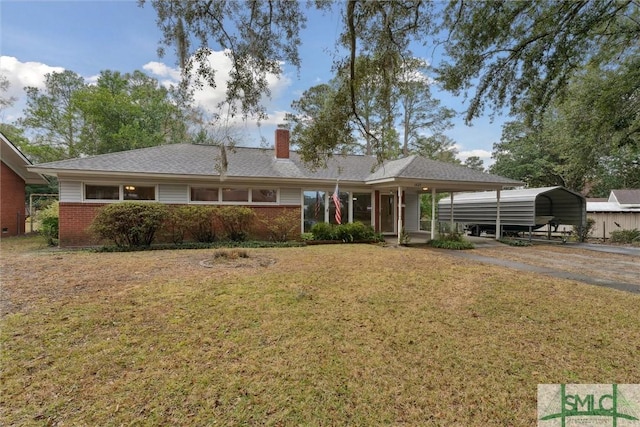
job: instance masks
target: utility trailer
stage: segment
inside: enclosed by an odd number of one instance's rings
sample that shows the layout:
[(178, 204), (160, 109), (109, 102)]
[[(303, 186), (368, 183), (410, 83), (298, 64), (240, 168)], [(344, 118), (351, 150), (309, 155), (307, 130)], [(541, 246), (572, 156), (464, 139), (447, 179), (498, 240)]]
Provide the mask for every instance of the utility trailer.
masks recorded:
[(450, 197), (440, 200), (438, 204), (438, 220), (442, 222), (449, 222), (463, 224), (466, 230), (475, 236), (479, 236), (483, 232), (495, 234), (497, 221), (498, 205), (500, 210), (500, 235), (513, 235), (528, 231), (530, 233), (545, 226), (549, 225), (549, 230), (556, 229), (561, 224), (582, 227), (586, 224), (586, 200), (582, 195), (562, 187), (550, 187), (500, 191), (499, 205), (496, 191), (467, 193), (453, 193), (453, 203)]

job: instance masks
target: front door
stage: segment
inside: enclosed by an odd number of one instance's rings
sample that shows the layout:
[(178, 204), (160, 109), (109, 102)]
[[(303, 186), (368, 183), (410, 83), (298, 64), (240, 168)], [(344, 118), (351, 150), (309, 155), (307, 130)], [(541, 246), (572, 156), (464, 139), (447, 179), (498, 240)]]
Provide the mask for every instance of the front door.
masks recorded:
[(380, 224), (382, 233), (395, 233), (395, 226), (396, 222), (395, 217), (396, 213), (395, 204), (395, 195), (381, 194), (380, 197)]

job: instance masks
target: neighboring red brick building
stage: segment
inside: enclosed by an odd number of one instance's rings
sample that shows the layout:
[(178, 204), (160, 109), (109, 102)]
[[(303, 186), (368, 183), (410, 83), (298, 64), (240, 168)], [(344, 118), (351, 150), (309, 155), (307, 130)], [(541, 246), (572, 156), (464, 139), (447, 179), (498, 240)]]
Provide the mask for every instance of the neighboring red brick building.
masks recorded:
[(19, 235), (25, 233), (25, 184), (46, 184), (47, 182), (41, 175), (31, 172), (26, 169), (26, 165), (31, 165), (31, 162), (0, 132), (0, 236), (3, 237)]

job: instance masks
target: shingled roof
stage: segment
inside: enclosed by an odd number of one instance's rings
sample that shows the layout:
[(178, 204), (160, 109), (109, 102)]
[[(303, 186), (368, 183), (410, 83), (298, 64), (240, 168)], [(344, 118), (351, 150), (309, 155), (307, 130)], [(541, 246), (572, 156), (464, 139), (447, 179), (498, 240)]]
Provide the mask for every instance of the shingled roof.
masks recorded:
[[(376, 165), (375, 157), (359, 155), (337, 155), (329, 159), (325, 168), (311, 169), (301, 159), (297, 152), (291, 150), (289, 159), (276, 158), (272, 149), (240, 147), (226, 150), (227, 166), (226, 179), (261, 178), (273, 180), (280, 179), (295, 179), (325, 181), (340, 179), (341, 182), (355, 182), (363, 184), (370, 184), (400, 180), (420, 180), (470, 182), (509, 186), (521, 185), (520, 182), (499, 176), (481, 172), (463, 166), (440, 162), (413, 155), (405, 158), (385, 162), (381, 165)], [(41, 164), (32, 166), (30, 170), (49, 175), (131, 175), (168, 176), (202, 178), (220, 177), (221, 151), (219, 147), (210, 145), (180, 144), (172, 144), (95, 156)]]
[(620, 205), (627, 205), (640, 206), (640, 189), (618, 189), (614, 190), (611, 190), (609, 202), (616, 202)]

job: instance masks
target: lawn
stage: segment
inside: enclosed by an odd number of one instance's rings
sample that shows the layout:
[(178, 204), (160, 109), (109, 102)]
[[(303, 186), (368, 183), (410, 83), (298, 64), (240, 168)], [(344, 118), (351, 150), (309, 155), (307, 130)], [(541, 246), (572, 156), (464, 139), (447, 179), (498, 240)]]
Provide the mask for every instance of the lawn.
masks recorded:
[(119, 253), (70, 252), (46, 249), (34, 238), (2, 240), (2, 291), (0, 425), (355, 425), (530, 426), (536, 423), (536, 391), (539, 383), (637, 383), (640, 376), (640, 296), (476, 263), (462, 264), (444, 252), (423, 248), (396, 248), (367, 245), (335, 245), (272, 249), (253, 249), (221, 256), (219, 250), (196, 250)]

